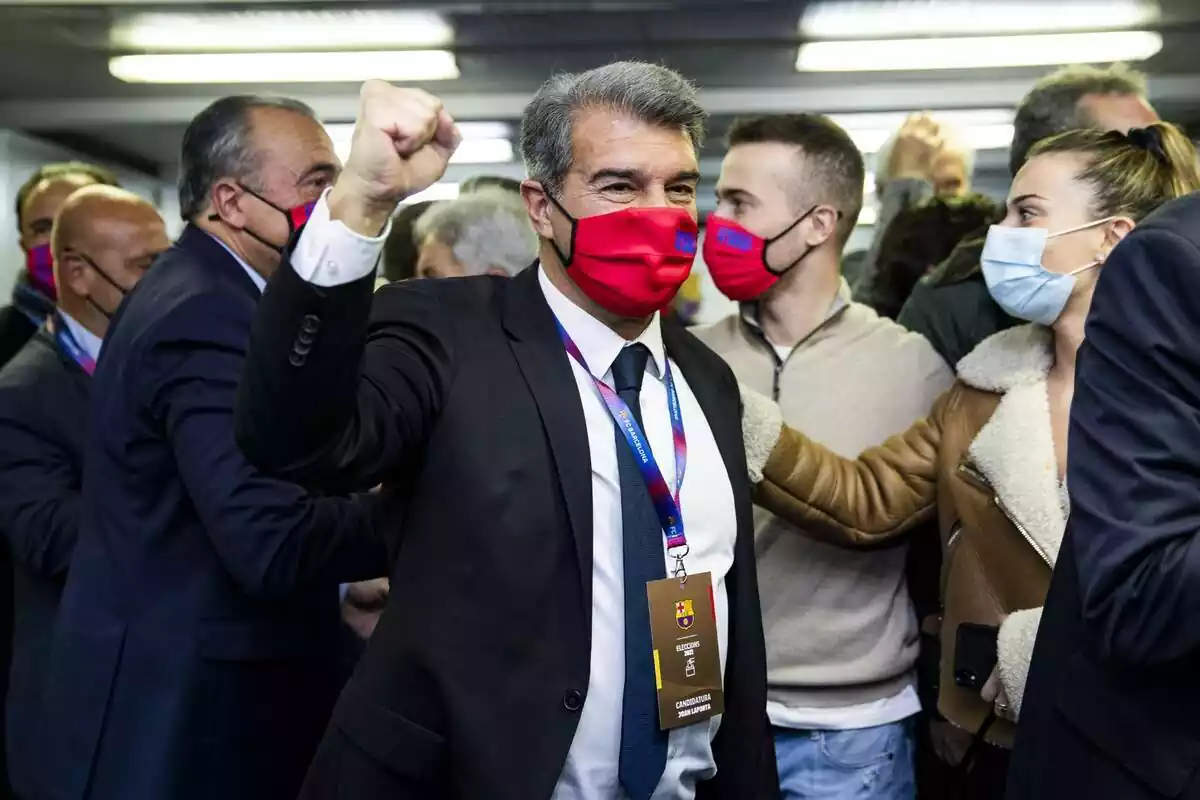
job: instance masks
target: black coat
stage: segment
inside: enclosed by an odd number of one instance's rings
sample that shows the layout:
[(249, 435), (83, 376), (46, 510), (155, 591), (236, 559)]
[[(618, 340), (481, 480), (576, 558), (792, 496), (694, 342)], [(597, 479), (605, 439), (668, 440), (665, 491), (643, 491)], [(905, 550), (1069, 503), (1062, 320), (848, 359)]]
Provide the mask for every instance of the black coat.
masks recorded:
[(1166, 206), (1135, 229), (1111, 254), (1101, 272), (1079, 357), (1070, 428), (1068, 482), (1073, 508), (1034, 649), (1008, 787), (1011, 800), (1200, 798), (1200, 384), (1200, 192)]
[(0, 529), (12, 554), (14, 573), (14, 620), (11, 675), (6, 698), (6, 726), (11, 784), (20, 797), (32, 797), (36, 726), (43, 677), (64, 581), (77, 538), (89, 377), (43, 327), (0, 373)]
[(38, 800), (293, 800), (337, 695), (338, 582), (380, 575), (386, 566), (382, 544), (371, 529), (364, 502), (334, 498), (314, 499), (295, 486), (259, 474), (244, 460), (233, 439), (233, 416), (236, 388), (259, 294), (248, 275), (220, 244), (201, 231), (190, 227), (139, 283), (114, 318), (92, 383), (79, 536), (60, 610), (44, 695)]
[(1007, 315), (992, 299), (978, 265), (982, 249), (982, 241), (966, 240), (958, 246), (951, 256), (930, 275), (916, 284), (896, 319), (900, 325), (924, 336), (952, 368), (985, 339), (1020, 322)]
[[(322, 485), (359, 489), (383, 481), (395, 558), (389, 604), (335, 712), (302, 794), (308, 800), (542, 800), (550, 798), (572, 743), (589, 686), (592, 567), (591, 464), (583, 412), (571, 366), (532, 268), (512, 279), (486, 278), (411, 283), (381, 288), (372, 312), (372, 277), (327, 290), (308, 285), (285, 267), (273, 278), (259, 310), (238, 403), (237, 437), (250, 458), (265, 468)], [(698, 789), (700, 798), (755, 798), (765, 767), (772, 773), (765, 708), (765, 657), (752, 544), (751, 507), (740, 425), (740, 397), (732, 374), (724, 362), (676, 324), (663, 323), (664, 344), (704, 410), (732, 483), (738, 523), (734, 565), (728, 577), (730, 630), (726, 669), (726, 713), (713, 747), (719, 774)]]
[(34, 335), (38, 327), (28, 316), (12, 305), (0, 307), (0, 366), (4, 365), (14, 357)]

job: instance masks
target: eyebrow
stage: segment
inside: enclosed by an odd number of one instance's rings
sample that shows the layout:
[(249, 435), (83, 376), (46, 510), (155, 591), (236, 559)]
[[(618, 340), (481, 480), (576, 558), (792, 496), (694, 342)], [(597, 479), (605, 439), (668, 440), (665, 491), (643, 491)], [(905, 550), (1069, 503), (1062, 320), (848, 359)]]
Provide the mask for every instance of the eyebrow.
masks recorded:
[[(638, 170), (602, 169), (593, 174), (588, 181), (594, 183), (606, 179), (620, 179), (630, 181), (635, 181), (645, 176)], [(673, 183), (681, 181), (700, 181), (700, 172), (693, 170), (676, 173), (666, 183)]]
[(309, 168), (297, 179), (296, 184), (298, 185), (304, 182), (314, 175), (321, 172), (336, 172), (338, 168), (335, 164), (326, 162), (314, 165)]
[(1015, 205), (1030, 199), (1036, 199), (1045, 201), (1048, 199), (1033, 193), (1029, 193), (1016, 197), (1009, 201), (1009, 205)]

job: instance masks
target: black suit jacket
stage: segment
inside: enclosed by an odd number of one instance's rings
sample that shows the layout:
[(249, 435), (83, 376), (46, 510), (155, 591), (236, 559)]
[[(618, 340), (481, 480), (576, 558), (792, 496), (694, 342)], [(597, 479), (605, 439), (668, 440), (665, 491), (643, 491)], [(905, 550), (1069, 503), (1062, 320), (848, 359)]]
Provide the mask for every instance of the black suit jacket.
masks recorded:
[(360, 501), (334, 498), (315, 499), (297, 487), (255, 472), (233, 441), (233, 415), (236, 387), (259, 294), (248, 275), (219, 243), (191, 227), (139, 282), (111, 325), (91, 390), (79, 536), (64, 592), (45, 687), (36, 797), (77, 800), (293, 800), (337, 695), (337, 582), (382, 574), (385, 554)]
[(6, 727), (11, 783), (20, 797), (33, 797), (33, 768), (37, 760), (34, 739), (43, 676), (65, 576), (77, 538), (89, 377), (44, 328), (40, 330), (0, 373), (0, 529), (12, 553), (14, 572), (14, 617), (12, 666), (6, 699)]
[[(533, 268), (516, 277), (412, 282), (380, 289), (372, 312), (372, 277), (329, 290), (310, 286), (285, 267), (274, 277), (259, 309), (238, 403), (237, 433), (247, 456), (264, 468), (311, 484), (350, 490), (384, 483), (383, 497), (392, 507), (387, 534), (396, 553), (389, 604), (339, 704), (306, 783), (305, 798), (369, 800), (534, 800), (550, 798), (572, 742), (589, 685), (592, 560), (591, 466), (583, 412), (573, 374)], [(740, 428), (740, 399), (732, 374), (720, 359), (677, 325), (664, 323), (664, 343), (705, 412), (732, 482), (738, 525), (734, 566), (728, 578), (731, 623), (726, 673), (727, 711), (714, 746), (719, 773), (699, 790), (701, 798), (753, 798), (760, 789), (768, 745), (765, 709), (765, 660), (752, 545), (750, 494)]]
[(1169, 204), (1136, 228), (1111, 254), (1100, 276), (1079, 358), (1070, 427), (1068, 484), (1072, 499), (1072, 514), (1044, 611), (1025, 695), (1007, 793), (1014, 800), (1059, 800), (1065, 796), (1104, 800), (1137, 800), (1141, 798), (1200, 798), (1200, 379), (1200, 193)]

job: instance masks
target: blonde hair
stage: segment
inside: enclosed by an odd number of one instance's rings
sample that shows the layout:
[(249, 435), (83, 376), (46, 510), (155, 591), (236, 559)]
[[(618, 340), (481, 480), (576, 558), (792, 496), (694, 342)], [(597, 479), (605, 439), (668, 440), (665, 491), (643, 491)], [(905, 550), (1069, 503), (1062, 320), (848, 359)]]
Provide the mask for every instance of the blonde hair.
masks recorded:
[(1145, 128), (1132, 129), (1128, 134), (1117, 131), (1073, 130), (1042, 140), (1031, 149), (1030, 158), (1053, 153), (1071, 153), (1083, 156), (1085, 165), (1076, 178), (1092, 187), (1094, 195), (1091, 211), (1096, 219), (1121, 215), (1139, 221), (1167, 202), (1200, 189), (1200, 164), (1195, 147), (1180, 129), (1168, 123), (1157, 122)]

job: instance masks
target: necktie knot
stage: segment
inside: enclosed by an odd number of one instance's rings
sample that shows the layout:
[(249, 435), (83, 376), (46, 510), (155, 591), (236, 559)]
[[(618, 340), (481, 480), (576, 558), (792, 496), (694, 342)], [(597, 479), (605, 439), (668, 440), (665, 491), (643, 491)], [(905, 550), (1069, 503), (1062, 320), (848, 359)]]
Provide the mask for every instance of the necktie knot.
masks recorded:
[(628, 392), (639, 393), (650, 353), (646, 345), (636, 343), (631, 345), (624, 347), (614, 362), (611, 368), (615, 391), (620, 395), (624, 395)]

